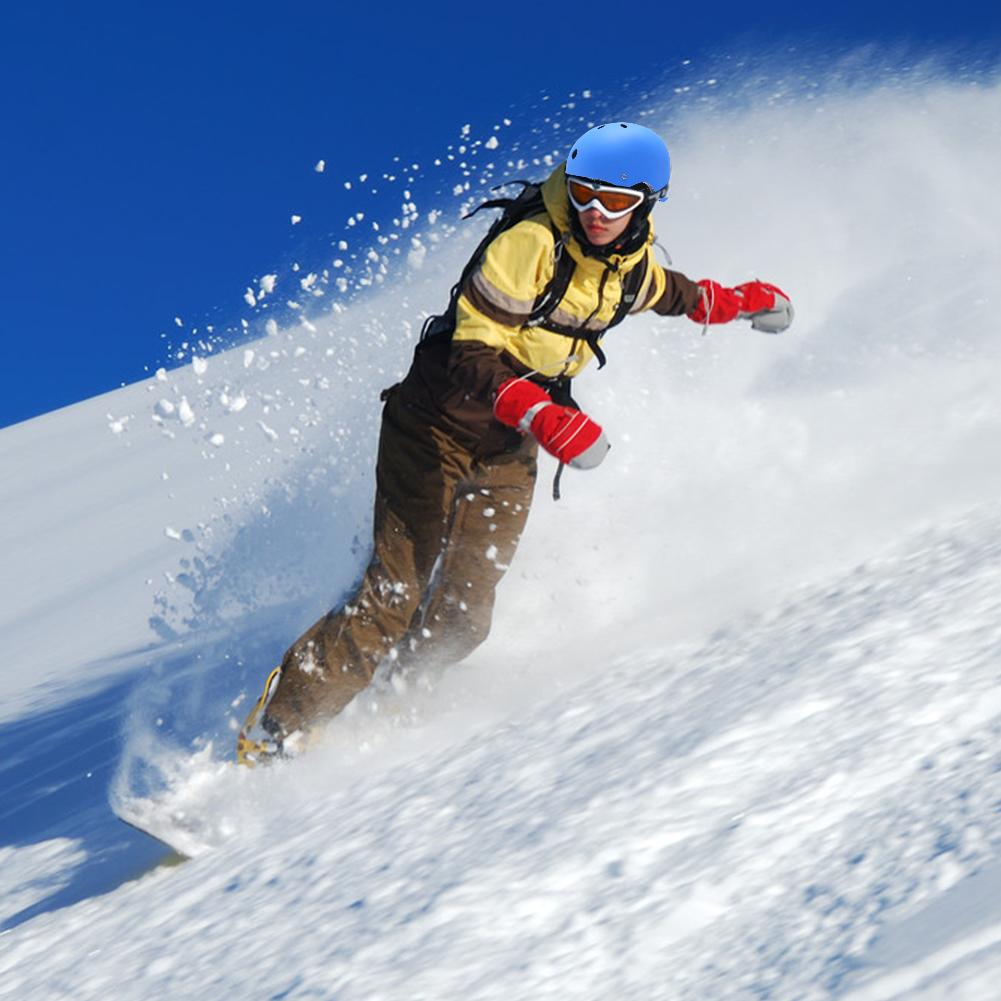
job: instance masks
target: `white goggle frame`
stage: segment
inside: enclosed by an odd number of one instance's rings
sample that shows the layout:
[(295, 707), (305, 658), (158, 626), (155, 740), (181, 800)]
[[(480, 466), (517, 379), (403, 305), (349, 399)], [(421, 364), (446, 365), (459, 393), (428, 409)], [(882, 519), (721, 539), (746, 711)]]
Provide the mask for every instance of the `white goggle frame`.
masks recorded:
[[(626, 188), (600, 183), (578, 176), (567, 176), (567, 191), (570, 202), (577, 211), (582, 212), (595, 207), (604, 217), (612, 220), (621, 218), (634, 211), (642, 205), (646, 197), (644, 193), (634, 188)], [(574, 199), (571, 186), (572, 182), (586, 187), (594, 191), (606, 191), (625, 194), (637, 199), (634, 204), (622, 210), (613, 211), (604, 206), (596, 197), (583, 204)]]

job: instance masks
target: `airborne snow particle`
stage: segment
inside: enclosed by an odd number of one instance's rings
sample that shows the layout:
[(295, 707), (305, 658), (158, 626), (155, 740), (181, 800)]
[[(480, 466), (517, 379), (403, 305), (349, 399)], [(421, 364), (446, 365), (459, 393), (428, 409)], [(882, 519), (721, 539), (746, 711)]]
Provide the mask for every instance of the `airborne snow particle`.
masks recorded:
[(326, 165), (324, 160), (320, 159), (316, 164), (313, 170), (318, 173), (323, 173)]
[(303, 220), (301, 216), (294, 213), (291, 217), (291, 224), (296, 225)]
[(427, 249), (423, 244), (415, 240), (412, 247), (407, 256), (407, 262), (410, 267), (417, 269), (422, 267), (426, 259)]
[(192, 367), (195, 374), (199, 376), (203, 375), (206, 371), (208, 366), (207, 360), (198, 356), (192, 355)]
[(189, 426), (194, 423), (195, 419), (194, 413), (186, 397), (183, 395), (177, 409), (179, 418), (184, 426)]

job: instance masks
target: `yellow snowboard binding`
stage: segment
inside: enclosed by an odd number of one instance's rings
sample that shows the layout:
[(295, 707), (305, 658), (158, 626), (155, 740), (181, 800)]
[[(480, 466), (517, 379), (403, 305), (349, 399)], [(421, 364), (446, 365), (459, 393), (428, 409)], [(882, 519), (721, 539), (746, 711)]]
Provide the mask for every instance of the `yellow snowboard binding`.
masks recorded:
[(237, 737), (236, 755), (237, 763), (247, 767), (254, 767), (260, 764), (265, 764), (283, 756), (283, 742), (280, 734), (268, 726), (265, 711), (276, 690), (283, 671), (279, 665), (270, 673), (265, 683), (264, 690), (247, 717)]

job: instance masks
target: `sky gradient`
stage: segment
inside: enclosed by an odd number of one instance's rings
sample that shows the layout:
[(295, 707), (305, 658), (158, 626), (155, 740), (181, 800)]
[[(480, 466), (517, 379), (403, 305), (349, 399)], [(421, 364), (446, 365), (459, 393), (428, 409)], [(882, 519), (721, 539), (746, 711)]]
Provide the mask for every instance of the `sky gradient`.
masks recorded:
[(50, 4), (42, 12), (25, 6), (6, 13), (0, 41), (0, 100), (5, 124), (0, 176), (6, 196), (1, 251), (4, 282), (4, 360), (0, 370), (0, 427), (138, 380), (168, 360), (165, 345), (180, 338), (175, 316), (188, 327), (227, 329), (238, 321), (247, 285), (335, 232), (360, 200), (342, 181), (390, 168), (395, 156), (420, 161), (455, 141), (465, 122), (484, 127), (522, 110), (514, 128), (527, 129), (542, 94), (560, 98), (585, 89), (612, 97), (629, 81), (667, 78), (687, 61), (708, 61), (726, 52), (775, 52), (780, 64), (785, 49), (913, 46), (933, 52), (997, 49), (1001, 16), (980, 5), (953, 4), (945, 24), (940, 5), (882, 6), (851, 1), (821, 14), (792, 2), (753, 7), (726, 2), (712, 7), (642, 7), (618, 18), (606, 3), (583, 2), (530, 15), (528, 7), (477, 7), (460, 3), (356, 5), (304, 2), (289, 10), (258, 2), (194, 4), (185, 1), (151, 10), (127, 3)]

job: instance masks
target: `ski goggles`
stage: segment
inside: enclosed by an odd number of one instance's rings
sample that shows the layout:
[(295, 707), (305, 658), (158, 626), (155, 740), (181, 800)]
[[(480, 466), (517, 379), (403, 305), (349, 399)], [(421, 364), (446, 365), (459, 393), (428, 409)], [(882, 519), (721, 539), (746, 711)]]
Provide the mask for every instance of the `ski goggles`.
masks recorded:
[(624, 188), (576, 177), (567, 177), (568, 195), (571, 203), (577, 211), (581, 212), (594, 207), (605, 217), (611, 219), (618, 219), (639, 207), (644, 201), (646, 196), (644, 192), (633, 188)]

